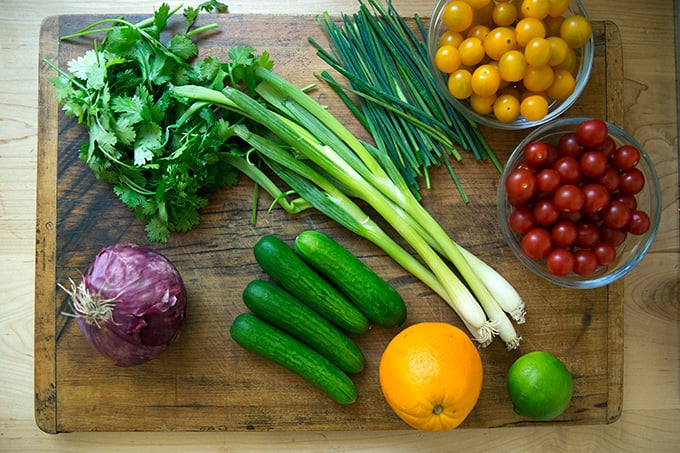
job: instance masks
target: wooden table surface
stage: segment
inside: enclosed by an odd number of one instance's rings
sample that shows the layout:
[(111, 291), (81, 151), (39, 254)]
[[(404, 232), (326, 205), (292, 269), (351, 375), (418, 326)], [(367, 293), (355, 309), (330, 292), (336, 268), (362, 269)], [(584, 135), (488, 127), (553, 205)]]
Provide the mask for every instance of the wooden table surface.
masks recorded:
[[(649, 255), (625, 280), (625, 337), (623, 411), (620, 420), (610, 425), (561, 427), (542, 426), (485, 430), (460, 430), (434, 435), (407, 430), (394, 432), (199, 433), (82, 433), (46, 435), (35, 426), (33, 402), (33, 319), (35, 199), (38, 95), (38, 38), (41, 21), (51, 15), (94, 13), (115, 14), (150, 13), (160, 1), (136, 0), (85, 2), (78, 0), (3, 0), (0, 21), (0, 221), (0, 295), (0, 451), (270, 451), (273, 447), (281, 451), (448, 451), (455, 450), (480, 451), (675, 451), (680, 443), (680, 335), (678, 303), (678, 143), (675, 21), (673, 1), (583, 0), (593, 20), (613, 20), (619, 27), (623, 46), (625, 126), (651, 154), (660, 176), (663, 190), (663, 215), (659, 234)], [(228, 1), (231, 13), (277, 13), (306, 14), (352, 12), (357, 8), (355, 0), (295, 1)], [(434, 1), (394, 1), (402, 15), (430, 15)]]

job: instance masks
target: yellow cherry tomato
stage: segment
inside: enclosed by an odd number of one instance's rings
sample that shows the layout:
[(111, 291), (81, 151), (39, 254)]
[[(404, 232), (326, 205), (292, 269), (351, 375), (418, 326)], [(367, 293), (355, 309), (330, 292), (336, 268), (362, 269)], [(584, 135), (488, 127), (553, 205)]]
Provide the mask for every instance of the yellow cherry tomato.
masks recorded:
[(546, 29), (546, 36), (550, 37), (555, 36), (560, 37), (560, 29), (561, 25), (564, 20), (564, 16), (554, 17), (549, 16), (543, 20), (544, 25)]
[(518, 84), (509, 84), (503, 88), (499, 89), (497, 93), (498, 96), (505, 95), (511, 95), (518, 99), (520, 99), (522, 95), (522, 92)]
[(477, 10), (482, 8), (488, 5), (491, 1), (492, 0), (464, 0), (475, 10)]
[(450, 45), (457, 48), (462, 41), (464, 40), (464, 36), (459, 32), (445, 31), (447, 32), (443, 33), (438, 42), (438, 46)]
[(489, 114), (493, 112), (493, 106), (497, 96), (494, 94), (487, 96), (481, 96), (475, 93), (470, 96), (470, 103), (472, 110), (481, 115), (485, 115)]
[(549, 63), (551, 56), (551, 44), (547, 39), (538, 37), (530, 40), (527, 44), (524, 50), (525, 59), (528, 65), (537, 66), (542, 66)]
[(473, 19), (473, 9), (467, 2), (460, 0), (455, 0), (449, 2), (444, 8), (442, 14), (442, 21), (449, 31), (463, 32), (471, 26)]
[(547, 95), (543, 92), (535, 92), (525, 89), (521, 92), (520, 98), (520, 102), (527, 98), (527, 97), (532, 96), (538, 95), (544, 97), (548, 102), (548, 98)]
[(481, 96), (489, 96), (495, 94), (499, 89), (501, 81), (499, 71), (493, 66), (489, 64), (484, 64), (477, 67), (472, 74), (471, 83), (473, 92)]
[(476, 24), (469, 28), (466, 35), (467, 38), (474, 37), (479, 39), (480, 41), (483, 40), (490, 31), (490, 28), (485, 25), (481, 24)]
[(578, 71), (579, 67), (579, 61), (577, 56), (575, 50), (570, 48), (563, 62), (555, 66), (554, 69), (565, 69), (572, 73), (572, 75), (576, 75)]
[(475, 8), (474, 13), (473, 22), (481, 24), (491, 24), (492, 13), (494, 6), (494, 2), (490, 1), (487, 4), (479, 8)]
[(548, 0), (523, 0), (521, 6), (520, 10), (524, 18), (525, 17), (530, 17), (539, 19), (543, 19), (548, 16), (550, 5)]
[(465, 69), (460, 69), (450, 74), (448, 81), (448, 89), (451, 95), (457, 99), (467, 99), (473, 94), (471, 84), (472, 73)]
[(486, 64), (490, 66), (497, 71), (500, 79), (499, 90), (507, 86), (510, 82), (503, 80), (500, 76), (499, 68), (499, 64), (497, 60), (492, 60), (487, 62)]
[(516, 48), (517, 44), (515, 33), (511, 28), (505, 27), (496, 27), (490, 31), (483, 41), (483, 44), (487, 55), (494, 60), (498, 60), (506, 52)]
[(553, 70), (549, 65), (537, 66), (531, 66), (527, 66), (523, 80), (523, 83), (527, 90), (535, 92), (540, 92), (544, 91), (552, 85), (554, 78)]
[(517, 82), (523, 79), (526, 70), (527, 64), (524, 54), (518, 50), (512, 50), (503, 54), (498, 63), (499, 74), (503, 80), (510, 82)]
[(452, 73), (460, 67), (461, 61), (459, 50), (452, 46), (446, 45), (438, 49), (435, 55), (435, 66), (441, 71), (447, 73)]
[(519, 99), (511, 94), (504, 94), (499, 96), (498, 96), (493, 105), (494, 116), (501, 122), (508, 123), (515, 121), (520, 116), (520, 103)]
[(528, 121), (537, 121), (543, 119), (547, 115), (549, 106), (548, 102), (543, 96), (537, 95), (533, 95), (525, 98), (520, 104), (520, 114)]
[(546, 38), (551, 48), (550, 55), (550, 59), (548, 63), (551, 66), (556, 66), (564, 62), (570, 50), (568, 44), (561, 38), (553, 36)]
[(509, 26), (513, 24), (518, 17), (518, 13), (516, 8), (514, 4), (505, 2), (506, 3), (499, 3), (495, 5), (492, 11), (492, 22), (498, 26)]
[(458, 49), (460, 55), (460, 59), (463, 65), (472, 66), (479, 64), (485, 56), (485, 50), (481, 40), (475, 37), (471, 37), (464, 40), (460, 45)]
[(570, 0), (548, 0), (549, 5), (548, 14), (551, 17), (559, 17), (564, 15), (567, 11), (569, 7)]
[(551, 86), (546, 91), (546, 95), (555, 100), (562, 101), (568, 98), (574, 91), (576, 84), (574, 76), (567, 69), (558, 69), (554, 71), (554, 80)]
[(515, 27), (515, 33), (517, 45), (521, 47), (525, 47), (531, 39), (538, 37), (543, 38), (546, 36), (546, 30), (545, 26), (541, 20), (532, 17), (528, 17), (520, 20)]
[(567, 43), (571, 48), (578, 49), (583, 47), (589, 40), (592, 34), (592, 27), (589, 21), (584, 16), (578, 15), (565, 17), (560, 27), (560, 35)]

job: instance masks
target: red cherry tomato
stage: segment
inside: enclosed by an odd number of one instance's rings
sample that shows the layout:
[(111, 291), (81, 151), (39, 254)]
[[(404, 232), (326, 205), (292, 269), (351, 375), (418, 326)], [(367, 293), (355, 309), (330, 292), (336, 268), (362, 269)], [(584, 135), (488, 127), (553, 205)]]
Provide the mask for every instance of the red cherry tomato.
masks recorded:
[(550, 194), (554, 193), (561, 184), (561, 177), (559, 173), (552, 168), (545, 168), (538, 172), (536, 176), (537, 187), (538, 191), (544, 194)]
[(540, 167), (544, 165), (547, 161), (549, 157), (549, 149), (546, 143), (540, 142), (530, 142), (524, 149), (523, 153), (525, 161), (531, 165), (536, 167)]
[(607, 167), (604, 173), (593, 181), (605, 187), (610, 193), (614, 193), (618, 190), (620, 182), (620, 178), (619, 174), (617, 170), (611, 167)]
[(622, 193), (627, 194), (633, 195), (638, 193), (644, 188), (645, 182), (645, 178), (643, 173), (637, 168), (635, 168), (628, 170), (624, 171), (620, 176), (620, 180), (619, 189)]
[(592, 183), (594, 184), (588, 184), (582, 188), (582, 190), (584, 197), (583, 212), (587, 214), (592, 214), (601, 211), (610, 201), (610, 196), (608, 190), (602, 185)]
[(560, 215), (560, 210), (557, 208), (552, 200), (548, 198), (546, 198), (537, 201), (533, 209), (533, 215), (535, 220), (537, 224), (544, 226), (548, 226), (553, 224), (559, 219)]
[(590, 148), (593, 150), (599, 151), (603, 153), (607, 159), (610, 159), (617, 146), (616, 143), (611, 136), (608, 136), (602, 144), (596, 147)]
[(601, 217), (604, 224), (611, 228), (618, 229), (624, 228), (630, 220), (631, 216), (631, 212), (630, 208), (620, 201), (612, 201), (602, 210)]
[(564, 212), (564, 210), (561, 214), (561, 220), (567, 220), (572, 222), (576, 224), (577, 223), (584, 219), (584, 215), (581, 211), (571, 212)]
[(608, 136), (608, 129), (607, 125), (604, 121), (597, 119), (590, 119), (582, 122), (577, 126), (576, 133), (579, 142), (586, 147), (595, 147), (602, 144)]
[(632, 210), (637, 210), (637, 200), (634, 195), (619, 193), (615, 193), (617, 194), (612, 195), (611, 200), (614, 201), (614, 200), (622, 202)]
[(626, 230), (630, 233), (636, 235), (640, 235), (646, 233), (650, 229), (651, 225), (651, 221), (647, 213), (643, 211), (637, 210), (633, 210), (631, 213), (631, 217), (629, 221), (626, 226)]
[(598, 227), (595, 223), (587, 221), (582, 221), (577, 224), (577, 237), (574, 243), (577, 247), (584, 248), (589, 248), (596, 244), (599, 240), (600, 232)]
[(587, 151), (580, 157), (580, 165), (582, 173), (587, 176), (593, 178), (597, 178), (603, 175), (607, 167), (607, 159), (605, 155), (598, 151)]
[(550, 144), (547, 144), (548, 148), (548, 158), (544, 165), (544, 167), (548, 168), (553, 166), (557, 160), (561, 157), (559, 149), (556, 145), (548, 143)]
[(625, 240), (627, 236), (627, 232), (623, 229), (619, 229), (611, 228), (603, 224), (600, 228), (600, 240), (612, 244), (615, 248), (622, 244)]
[(567, 212), (575, 212), (580, 210), (583, 206), (585, 199), (582, 190), (578, 187), (572, 184), (565, 184), (558, 188), (553, 195), (553, 201), (559, 210)]
[(579, 162), (575, 157), (566, 156), (561, 158), (554, 164), (553, 168), (559, 173), (563, 184), (576, 184), (581, 180), (582, 174)]
[(632, 145), (622, 145), (614, 151), (612, 157), (612, 161), (615, 167), (621, 170), (629, 170), (635, 168), (639, 162), (641, 157), (640, 151), (636, 147)]
[(525, 161), (523, 161), (518, 164), (517, 169), (520, 170), (525, 170), (535, 174), (537, 171), (536, 167), (532, 166), (532, 165)]
[(579, 250), (574, 253), (574, 257), (575, 261), (574, 266), (574, 272), (581, 276), (587, 276), (593, 274), (597, 268), (597, 258), (591, 251), (587, 250)]
[(583, 145), (579, 141), (576, 133), (567, 133), (560, 137), (558, 143), (558, 147), (559, 151), (562, 156), (568, 156), (577, 159), (582, 155), (585, 149)]
[(607, 242), (599, 242), (590, 249), (595, 256), (598, 264), (603, 266), (607, 266), (614, 262), (616, 258), (616, 250), (614, 246)]
[(519, 234), (525, 234), (536, 226), (536, 223), (533, 217), (532, 210), (526, 207), (520, 207), (513, 210), (509, 217), (509, 224), (511, 229), (515, 232)]
[(529, 257), (535, 259), (541, 259), (546, 257), (553, 248), (553, 243), (550, 234), (547, 230), (541, 227), (536, 227), (528, 232), (522, 239), (521, 244), (524, 253)]
[(564, 276), (573, 272), (575, 264), (575, 259), (572, 253), (565, 249), (555, 249), (550, 252), (546, 258), (546, 264), (550, 273), (557, 276)]
[(559, 247), (569, 247), (574, 243), (578, 235), (578, 231), (575, 223), (568, 220), (561, 220), (554, 225), (551, 231), (551, 236), (555, 245)]
[(505, 183), (508, 196), (515, 200), (522, 201), (527, 201), (535, 195), (536, 191), (536, 182), (535, 175), (529, 171), (521, 169), (516, 169), (509, 174)]

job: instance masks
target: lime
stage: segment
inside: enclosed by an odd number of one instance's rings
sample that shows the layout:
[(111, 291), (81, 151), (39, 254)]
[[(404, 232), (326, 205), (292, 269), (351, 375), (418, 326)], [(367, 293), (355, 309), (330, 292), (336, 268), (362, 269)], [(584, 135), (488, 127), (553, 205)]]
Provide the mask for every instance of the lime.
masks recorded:
[(550, 353), (542, 351), (533, 351), (520, 356), (509, 369), (507, 380), (507, 388), (515, 410), (518, 415), (538, 420), (550, 420), (561, 414), (567, 407), (571, 400), (573, 392), (573, 383), (571, 374), (562, 361)]

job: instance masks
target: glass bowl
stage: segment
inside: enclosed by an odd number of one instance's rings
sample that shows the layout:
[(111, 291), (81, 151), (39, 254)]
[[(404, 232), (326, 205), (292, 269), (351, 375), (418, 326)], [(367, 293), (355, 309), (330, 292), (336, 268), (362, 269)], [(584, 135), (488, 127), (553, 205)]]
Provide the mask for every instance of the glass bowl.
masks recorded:
[[(594, 39), (592, 35), (585, 45), (580, 49), (576, 49), (576, 55), (578, 59), (578, 69), (575, 76), (575, 87), (573, 91), (566, 99), (559, 101), (553, 99), (549, 100), (548, 114), (540, 120), (528, 121), (520, 115), (517, 119), (511, 122), (504, 122), (497, 119), (493, 114), (482, 115), (473, 110), (468, 99), (459, 100), (451, 94), (447, 86), (448, 80), (448, 75), (437, 68), (434, 63), (434, 57), (437, 51), (440, 39), (447, 29), (442, 20), (443, 11), (449, 0), (441, 0), (436, 3), (431, 18), (428, 30), (428, 52), (430, 56), (430, 66), (438, 89), (444, 97), (457, 110), (476, 123), (497, 129), (518, 130), (535, 127), (550, 122), (564, 113), (580, 96), (588, 82), (593, 64), (594, 50)], [(590, 20), (584, 7), (580, 0), (571, 0), (567, 11), (564, 16), (580, 15)]]
[(620, 127), (607, 122), (609, 135), (618, 147), (624, 144), (634, 145), (640, 152), (641, 157), (637, 167), (644, 174), (645, 184), (642, 190), (635, 195), (637, 199), (637, 209), (645, 211), (650, 217), (650, 226), (647, 232), (641, 235), (627, 234), (625, 241), (616, 248), (617, 254), (615, 261), (607, 266), (599, 266), (593, 274), (586, 276), (580, 276), (574, 273), (563, 276), (552, 275), (548, 270), (545, 259), (537, 260), (525, 255), (521, 245), (522, 236), (510, 229), (509, 216), (515, 208), (509, 203), (505, 182), (508, 176), (524, 159), (523, 148), (535, 141), (557, 144), (561, 136), (569, 132), (574, 132), (579, 124), (589, 118), (579, 117), (564, 117), (539, 127), (530, 133), (515, 149), (507, 161), (499, 183), (497, 194), (497, 213), (503, 237), (520, 262), (535, 274), (553, 283), (564, 287), (582, 289), (596, 288), (610, 284), (623, 277), (639, 263), (648, 251), (654, 240), (659, 226), (661, 211), (661, 190), (658, 177), (650, 157), (636, 140)]

